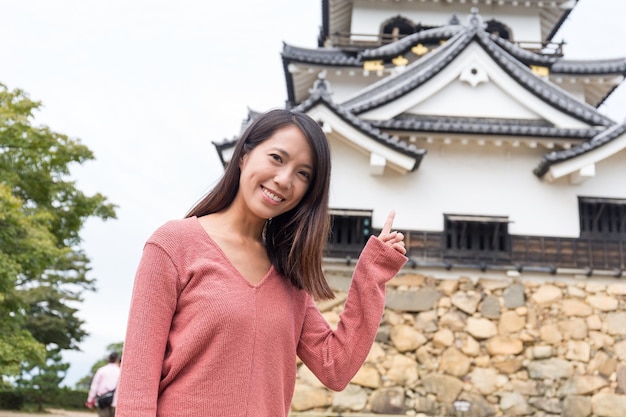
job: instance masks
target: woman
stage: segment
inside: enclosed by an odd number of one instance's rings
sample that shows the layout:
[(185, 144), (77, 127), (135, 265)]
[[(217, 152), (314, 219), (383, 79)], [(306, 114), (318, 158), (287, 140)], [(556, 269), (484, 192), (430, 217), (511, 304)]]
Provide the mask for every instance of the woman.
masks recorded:
[(332, 330), (314, 304), (314, 299), (328, 299), (334, 296), (322, 273), (322, 254), (329, 230), (328, 199), (330, 176), (330, 152), (327, 140), (318, 124), (305, 114), (286, 110), (273, 110), (257, 117), (242, 135), (235, 147), (232, 159), (219, 183), (181, 220), (170, 221), (158, 229), (147, 242), (136, 274), (124, 350), (124, 360), (118, 392), (117, 417), (144, 416), (229, 416), (280, 417), (288, 414), (295, 384), (297, 355), (329, 389), (342, 390), (362, 365), (372, 345), (384, 308), (385, 284), (406, 262), (403, 234), (391, 231), (393, 212), (389, 217), (380, 235), (370, 238), (358, 261), (344, 311), (336, 331)]

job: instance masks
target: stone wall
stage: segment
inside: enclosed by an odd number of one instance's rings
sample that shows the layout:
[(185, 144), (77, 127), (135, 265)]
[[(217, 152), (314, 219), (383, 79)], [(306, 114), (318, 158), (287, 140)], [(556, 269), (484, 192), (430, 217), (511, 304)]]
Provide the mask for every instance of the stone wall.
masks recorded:
[[(592, 280), (536, 282), (519, 279), (496, 280), (460, 278), (456, 280), (439, 280), (418, 275), (400, 275), (388, 283), (386, 308), (376, 340), (365, 363), (347, 388), (341, 392), (327, 391), (304, 365), (300, 364), (292, 408), (293, 414), (304, 415), (308, 412), (367, 414), (482, 417), (491, 416), (625, 417), (626, 412), (626, 284), (618, 280), (601, 282)], [(339, 292), (337, 299), (318, 305), (331, 326), (336, 326), (345, 298), (345, 292)], [(469, 402), (472, 408), (462, 414), (453, 404), (459, 401)]]

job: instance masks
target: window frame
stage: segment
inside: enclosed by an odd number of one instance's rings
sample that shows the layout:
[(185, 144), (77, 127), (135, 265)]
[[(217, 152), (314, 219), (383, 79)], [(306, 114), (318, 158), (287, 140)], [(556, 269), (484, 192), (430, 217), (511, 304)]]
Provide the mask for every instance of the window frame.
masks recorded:
[[(373, 210), (349, 209), (330, 209), (329, 212), (331, 218), (330, 233), (328, 244), (331, 251), (339, 250), (340, 251), (359, 252), (365, 245), (370, 236), (373, 234), (372, 220)], [(337, 223), (337, 219), (342, 220)]]
[(578, 201), (580, 236), (582, 238), (596, 238), (609, 240), (616, 239), (626, 239), (626, 199), (589, 197), (585, 196), (579, 196)]
[(442, 236), (442, 246), (446, 256), (477, 259), (488, 258), (505, 258), (510, 256), (511, 241), (508, 229), (509, 216), (488, 216), (472, 215), (444, 214), (444, 228)]

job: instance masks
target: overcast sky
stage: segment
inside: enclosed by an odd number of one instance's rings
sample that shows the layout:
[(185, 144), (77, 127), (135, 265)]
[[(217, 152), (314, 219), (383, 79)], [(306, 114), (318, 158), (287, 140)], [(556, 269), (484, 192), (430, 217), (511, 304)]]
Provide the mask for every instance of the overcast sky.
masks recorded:
[[(215, 3), (197, 0), (164, 1), (160, 0), (0, 0), (0, 40), (0, 82), (11, 89), (20, 88), (44, 105), (34, 123), (47, 125), (53, 130), (80, 140), (94, 152), (96, 159), (72, 170), (80, 189), (88, 193), (100, 192), (119, 206), (117, 221), (90, 220), (83, 231), (84, 247), (92, 261), (90, 277), (98, 279), (98, 292), (86, 294), (80, 314), (90, 335), (81, 345), (82, 352), (70, 352), (63, 356), (72, 364), (64, 384), (71, 386), (88, 373), (93, 363), (106, 355), (106, 345), (123, 341), (134, 275), (144, 242), (156, 228), (169, 219), (180, 218), (214, 183), (222, 171), (212, 142), (235, 136), (249, 108), (260, 111), (285, 105), (286, 91), (280, 54), (283, 42), (296, 46), (316, 47), (321, 19), (321, 0), (244, 0)], [(625, 1), (619, 0), (581, 0), (554, 40), (566, 40), (565, 57), (573, 59), (626, 57)], [(626, 119), (626, 86), (621, 86), (599, 110), (618, 122)]]

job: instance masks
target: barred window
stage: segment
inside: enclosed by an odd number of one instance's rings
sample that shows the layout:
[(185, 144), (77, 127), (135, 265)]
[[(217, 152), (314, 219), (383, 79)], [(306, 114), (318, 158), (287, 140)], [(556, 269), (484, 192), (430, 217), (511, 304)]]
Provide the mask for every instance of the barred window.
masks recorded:
[(584, 197), (579, 197), (580, 237), (624, 237), (626, 234), (626, 199), (615, 199)]
[(367, 241), (372, 232), (371, 226), (372, 222), (372, 211), (368, 210), (352, 210), (330, 209), (331, 219), (331, 228), (330, 245), (336, 245), (355, 246), (362, 247)]
[(444, 236), (445, 242), (445, 249), (450, 252), (487, 253), (488, 252), (507, 252), (509, 248), (508, 227), (508, 217), (500, 216), (485, 216), (457, 215), (445, 214)]

